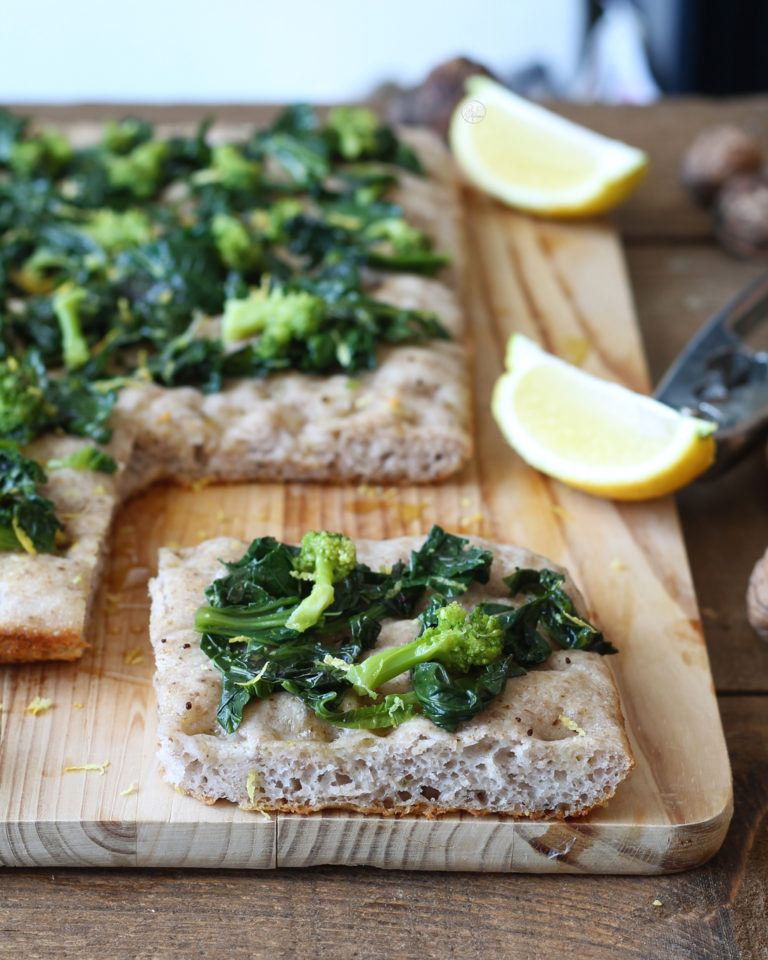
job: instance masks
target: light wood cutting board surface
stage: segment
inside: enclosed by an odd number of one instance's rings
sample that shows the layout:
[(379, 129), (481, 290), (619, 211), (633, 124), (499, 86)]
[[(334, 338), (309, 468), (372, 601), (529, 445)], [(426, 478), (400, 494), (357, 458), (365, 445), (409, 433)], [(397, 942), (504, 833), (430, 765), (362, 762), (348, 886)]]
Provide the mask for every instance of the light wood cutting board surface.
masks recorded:
[[(469, 256), (465, 278), (475, 374), (476, 456), (463, 472), (440, 486), (395, 488), (283, 484), (208, 486), (194, 490), (162, 485), (124, 506), (117, 518), (106, 576), (96, 602), (90, 636), (91, 648), (79, 663), (2, 668), (0, 728), (0, 864), (262, 868), (337, 863), (397, 868), (564, 872), (654, 873), (684, 869), (704, 861), (721, 845), (731, 814), (730, 772), (700, 621), (673, 500), (623, 505), (582, 495), (529, 469), (504, 443), (489, 413), (491, 387), (502, 369), (506, 338), (516, 329), (595, 374), (647, 391), (648, 379), (621, 251), (614, 229), (602, 223), (571, 225), (538, 222), (512, 213), (475, 194), (466, 195)], [(340, 530), (355, 538), (425, 533), (435, 521), (452, 531), (522, 544), (570, 568), (601, 627), (621, 651), (609, 660), (617, 679), (637, 766), (605, 809), (578, 821), (554, 823), (457, 816), (435, 821), (338, 815), (262, 817), (223, 803), (210, 807), (178, 794), (162, 780), (155, 761), (155, 713), (146, 585), (161, 545), (189, 546), (222, 533), (247, 539), (267, 534), (295, 542), (310, 526)], [(35, 696), (51, 698), (54, 707), (35, 717), (24, 709)]]

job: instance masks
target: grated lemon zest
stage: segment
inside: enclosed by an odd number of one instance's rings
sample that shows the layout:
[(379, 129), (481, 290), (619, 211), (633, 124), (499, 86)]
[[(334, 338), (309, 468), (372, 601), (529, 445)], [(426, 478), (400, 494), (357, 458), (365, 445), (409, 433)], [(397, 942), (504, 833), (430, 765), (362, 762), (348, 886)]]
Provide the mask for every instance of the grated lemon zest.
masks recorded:
[(652, 904), (655, 907), (659, 907), (663, 906), (663, 904), (661, 900), (657, 899), (655, 899)]
[(35, 696), (26, 707), (26, 712), (36, 716), (52, 708), (53, 704), (52, 699)]
[(236, 685), (243, 687), (247, 687), (255, 685), (258, 681), (262, 679), (269, 665), (269, 661), (267, 659), (258, 674), (254, 676), (251, 680), (243, 682), (235, 682), (235, 686)]
[(571, 731), (575, 732), (580, 736), (584, 736), (586, 735), (584, 730), (576, 721), (561, 714), (557, 717), (561, 724)]
[(252, 768), (249, 772), (246, 783), (246, 789), (250, 802), (253, 803), (255, 798), (255, 791), (257, 780), (257, 772), (255, 768)]
[(107, 769), (110, 765), (110, 760), (106, 760), (101, 763), (96, 763), (66, 766), (64, 769), (65, 772), (98, 772), (101, 776), (105, 775)]
[(465, 527), (479, 523), (481, 523), (484, 519), (484, 514), (481, 512), (477, 512), (476, 514), (460, 519), (459, 524), (461, 527)]
[(573, 520), (573, 515), (563, 507), (558, 504), (553, 504), (551, 508), (553, 513), (560, 517), (564, 520), (569, 521)]
[(626, 565), (621, 560), (617, 558), (613, 558), (610, 563), (611, 569), (618, 571), (623, 571), (626, 569)]
[(126, 650), (124, 657), (124, 663), (127, 665), (138, 665), (144, 662), (143, 652), (141, 647), (134, 647)]
[(131, 782), (128, 787), (121, 791), (119, 795), (126, 797), (134, 794), (138, 792), (138, 786), (136, 782)]

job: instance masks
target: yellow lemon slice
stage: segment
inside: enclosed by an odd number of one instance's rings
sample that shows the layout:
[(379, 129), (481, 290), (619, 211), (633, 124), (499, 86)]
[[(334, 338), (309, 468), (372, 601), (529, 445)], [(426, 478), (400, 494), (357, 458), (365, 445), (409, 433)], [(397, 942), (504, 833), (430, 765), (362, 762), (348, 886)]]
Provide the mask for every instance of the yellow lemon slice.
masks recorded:
[(636, 500), (662, 496), (687, 484), (711, 465), (715, 457), (714, 424), (682, 414), (646, 396), (595, 377), (551, 355), (520, 334), (512, 335), (507, 352), (507, 371), (495, 384), (491, 412), (508, 442), (527, 463), (545, 473), (586, 492), (615, 499)]
[(486, 77), (474, 77), (467, 81), (467, 95), (457, 106), (452, 116), (449, 137), (454, 156), (466, 177), (480, 189), (516, 208), (541, 215), (572, 217), (597, 215), (616, 206), (635, 188), (645, 173), (649, 161), (643, 151), (588, 130), (518, 96)]

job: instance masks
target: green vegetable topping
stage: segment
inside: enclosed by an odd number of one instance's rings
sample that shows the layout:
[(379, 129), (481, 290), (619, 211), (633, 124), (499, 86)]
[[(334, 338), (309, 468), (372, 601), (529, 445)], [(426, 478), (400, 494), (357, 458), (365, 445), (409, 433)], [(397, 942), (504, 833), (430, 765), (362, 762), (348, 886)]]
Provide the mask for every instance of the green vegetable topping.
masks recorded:
[(79, 314), (79, 307), (87, 297), (87, 291), (80, 287), (65, 285), (55, 295), (52, 302), (53, 310), (59, 322), (62, 339), (64, 364), (69, 369), (73, 369), (83, 366), (88, 360), (90, 355), (87, 344), (83, 336)]
[(376, 653), (365, 660), (349, 668), (346, 677), (358, 693), (371, 695), (381, 686), (401, 674), (426, 661), (436, 661), (442, 664), (451, 672), (465, 674), (473, 667), (487, 665), (500, 657), (503, 647), (503, 632), (497, 620), (474, 609), (468, 616), (462, 605), (455, 601), (438, 609), (436, 622), (411, 642)]
[[(226, 564), (227, 572), (205, 591), (210, 605), (198, 609), (194, 626), (201, 635), (201, 647), (222, 674), (222, 696), (217, 718), (228, 733), (238, 728), (248, 702), (282, 691), (292, 694), (323, 719), (335, 725), (368, 729), (392, 727), (421, 715), (449, 732), (489, 707), (504, 690), (508, 679), (524, 675), (528, 666), (546, 661), (554, 645), (606, 653), (616, 652), (593, 626), (575, 615), (572, 602), (561, 587), (562, 576), (549, 570), (520, 570), (507, 580), (511, 597), (523, 595), (516, 605), (486, 603), (469, 610), (451, 598), (463, 595), (473, 582), (487, 583), (492, 557), (489, 552), (435, 526), (419, 549), (412, 552), (408, 563), (397, 562), (390, 571), (376, 572), (356, 560), (354, 545), (341, 534), (308, 532), (299, 549), (268, 538), (255, 539), (241, 560)], [(421, 632), (409, 643), (371, 653), (385, 619), (412, 619), (420, 607)], [(399, 694), (379, 695), (382, 685), (405, 673), (410, 673), (411, 689)]]
[[(398, 170), (420, 171), (417, 159), (369, 110), (338, 108), (323, 123), (311, 107), (301, 103), (279, 114), (272, 124), (241, 143), (208, 144), (208, 122), (191, 135), (159, 138), (150, 124), (131, 118), (106, 123), (99, 145), (74, 148), (58, 131), (33, 132), (26, 120), (0, 109), (0, 437), (26, 443), (55, 428), (104, 443), (116, 391), (130, 378), (146, 378), (168, 387), (191, 385), (205, 392), (219, 391), (233, 378), (264, 377), (290, 368), (310, 375), (374, 370), (381, 348), (449, 336), (437, 317), (427, 311), (395, 307), (371, 296), (372, 270), (435, 274), (447, 261), (386, 195), (398, 182)], [(221, 336), (205, 338), (201, 318), (222, 318)]]
[(31, 554), (54, 551), (56, 532), (63, 528), (55, 516), (53, 502), (39, 494), (38, 486), (48, 481), (46, 475), (38, 463), (24, 457), (10, 441), (0, 442), (0, 551), (21, 550)]
[(79, 449), (65, 458), (55, 458), (48, 460), (46, 466), (48, 470), (56, 470), (66, 468), (78, 470), (85, 470), (110, 474), (116, 473), (117, 463), (110, 454), (93, 446), (87, 446)]
[(352, 541), (340, 534), (323, 531), (319, 532), (309, 531), (302, 539), (301, 550), (295, 562), (298, 577), (313, 582), (312, 592), (293, 610), (285, 626), (302, 633), (318, 622), (324, 610), (332, 604), (335, 597), (334, 584), (348, 576), (356, 566), (356, 550)]
[(222, 338), (225, 344), (259, 335), (264, 342), (263, 351), (270, 356), (278, 353), (293, 340), (305, 340), (318, 331), (324, 315), (324, 303), (322, 299), (304, 291), (286, 291), (278, 286), (268, 290), (264, 286), (252, 291), (246, 299), (225, 301), (222, 328)]

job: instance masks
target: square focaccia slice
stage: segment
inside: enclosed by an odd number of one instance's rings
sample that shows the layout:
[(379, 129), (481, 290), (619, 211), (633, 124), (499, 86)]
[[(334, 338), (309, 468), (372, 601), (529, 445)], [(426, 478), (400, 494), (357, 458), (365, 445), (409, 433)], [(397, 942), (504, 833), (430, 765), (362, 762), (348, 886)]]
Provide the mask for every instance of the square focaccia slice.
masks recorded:
[[(159, 711), (159, 759), (166, 779), (179, 790), (210, 804), (223, 797), (246, 808), (304, 813), (334, 808), (365, 814), (434, 816), (449, 812), (562, 818), (582, 814), (609, 799), (634, 765), (610, 668), (599, 654), (577, 651), (555, 651), (546, 663), (507, 683), (504, 691), (490, 707), (449, 734), (421, 715), (385, 731), (338, 728), (319, 718), (298, 699), (282, 691), (247, 705), (241, 726), (233, 733), (225, 733), (215, 717), (222, 687), (218, 673), (200, 648), (200, 636), (193, 630), (194, 610), (205, 602), (204, 587), (226, 571), (220, 562), (240, 559), (246, 546), (239, 541), (222, 537), (182, 551), (161, 550), (159, 574), (151, 583), (151, 636), (156, 658), (155, 684)], [(468, 609), (485, 600), (509, 601), (503, 579), (518, 567), (553, 568), (551, 563), (525, 550), (472, 539), (473, 543), (492, 549), (494, 559), (488, 584), (474, 584), (458, 599)], [(358, 559), (377, 570), (407, 557), (424, 542), (416, 537), (358, 542)], [(374, 650), (410, 641), (420, 625), (414, 620), (386, 620)], [(410, 687), (406, 674), (382, 688), (382, 692), (400, 692)], [(566, 580), (566, 591), (583, 610), (577, 589)]]

